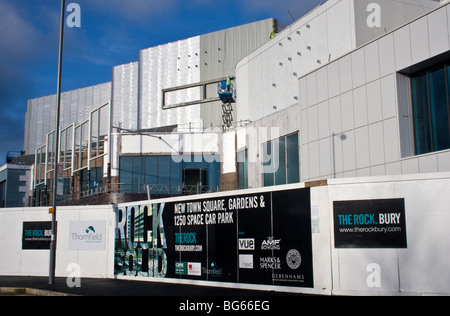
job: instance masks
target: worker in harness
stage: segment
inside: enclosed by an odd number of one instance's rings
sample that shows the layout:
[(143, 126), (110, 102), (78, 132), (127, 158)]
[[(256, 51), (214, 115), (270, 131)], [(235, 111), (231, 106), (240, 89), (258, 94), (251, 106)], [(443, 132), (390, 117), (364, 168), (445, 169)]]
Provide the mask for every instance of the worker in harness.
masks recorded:
[(273, 39), (275, 36), (275, 20), (272, 20), (272, 29), (270, 35), (270, 39)]
[(231, 84), (231, 79), (228, 75), (226, 82), (227, 92), (230, 92)]

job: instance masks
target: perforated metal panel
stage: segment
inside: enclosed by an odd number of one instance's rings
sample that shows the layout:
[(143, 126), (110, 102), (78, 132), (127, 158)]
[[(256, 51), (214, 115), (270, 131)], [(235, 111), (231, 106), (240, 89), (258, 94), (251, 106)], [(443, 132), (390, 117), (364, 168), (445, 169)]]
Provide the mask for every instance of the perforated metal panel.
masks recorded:
[[(199, 56), (200, 46), (200, 36), (187, 39), (143, 50), (140, 52), (139, 71), (139, 111), (138, 128), (152, 128), (177, 124), (180, 126), (192, 124), (196, 125), (201, 124), (200, 111), (199, 105), (192, 106), (167, 110), (162, 110), (162, 89), (198, 82), (200, 81), (200, 60)], [(192, 89), (174, 93), (168, 96), (168, 102), (186, 102), (195, 100), (200, 97), (200, 89)]]
[(112, 123), (113, 127), (119, 127), (132, 130), (137, 129), (138, 123), (138, 87), (139, 65), (139, 61), (127, 64), (121, 65), (113, 68), (112, 95), (112, 108), (113, 116)]

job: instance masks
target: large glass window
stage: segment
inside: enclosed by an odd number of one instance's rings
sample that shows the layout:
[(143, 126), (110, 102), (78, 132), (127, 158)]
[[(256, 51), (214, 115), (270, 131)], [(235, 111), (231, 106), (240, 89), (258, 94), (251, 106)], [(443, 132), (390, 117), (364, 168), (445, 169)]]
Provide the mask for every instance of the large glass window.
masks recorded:
[(273, 151), (273, 156), (275, 164), (274, 163), (275, 185), (279, 185), (286, 184), (287, 182), (286, 169), (287, 171), (286, 160), (286, 141), (285, 137), (284, 137), (277, 140), (273, 141), (273, 144), (274, 148), (278, 148), (278, 151)]
[(237, 153), (237, 159), (238, 179), (238, 188), (240, 189), (244, 189), (248, 188), (248, 151), (247, 149)]
[[(92, 168), (89, 174), (87, 169), (83, 169), (81, 172), (80, 185), (81, 183), (81, 191), (83, 192), (103, 186), (103, 168), (99, 167), (95, 168)], [(68, 179), (65, 179), (64, 190), (64, 194), (70, 194), (70, 179), (66, 178)]]
[(170, 164), (172, 160), (170, 156), (159, 156), (158, 159), (158, 179), (159, 189), (161, 194), (168, 194), (170, 190), (170, 174), (171, 176), (170, 169)]
[(415, 150), (417, 155), (446, 149), (450, 149), (450, 129), (449, 106), (450, 102), (449, 98), (450, 84), (450, 65), (445, 63), (417, 73), (411, 76), (412, 103), (413, 107), (413, 115)]
[(264, 186), (270, 186), (274, 185), (274, 164), (275, 166), (274, 160), (272, 157), (272, 142), (268, 142), (263, 144), (263, 151), (262, 155), (263, 159), (263, 174)]
[(132, 183), (134, 182), (132, 181), (133, 175), (133, 158), (135, 157), (120, 157), (120, 182), (123, 187), (122, 186), (123, 191), (121, 192), (125, 193), (129, 193), (134, 192), (133, 189)]
[(280, 185), (285, 184), (297, 183), (300, 181), (299, 166), (298, 132), (263, 144), (262, 152), (263, 162), (263, 174), (264, 186)]
[[(146, 193), (148, 185), (151, 194), (179, 194), (193, 192), (197, 192), (196, 188), (198, 184), (202, 185), (202, 192), (211, 191), (220, 191), (220, 163), (215, 161), (219, 158), (213, 155), (207, 156), (184, 156), (182, 161), (174, 161), (171, 156), (124, 156), (120, 157), (120, 180), (122, 193)], [(194, 172), (195, 177), (189, 176)]]
[(287, 150), (286, 154), (287, 164), (287, 183), (291, 184), (292, 183), (297, 183), (300, 181), (299, 164), (299, 156), (298, 133), (295, 133), (286, 137), (286, 146)]

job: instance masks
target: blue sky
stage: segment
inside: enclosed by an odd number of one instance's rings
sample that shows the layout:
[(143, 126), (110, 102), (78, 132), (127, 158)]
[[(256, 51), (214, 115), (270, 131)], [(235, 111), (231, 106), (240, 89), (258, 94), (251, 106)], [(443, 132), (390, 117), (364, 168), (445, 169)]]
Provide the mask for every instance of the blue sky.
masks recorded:
[[(230, 0), (226, 1), (208, 0), (66, 0), (66, 6), (72, 3), (78, 3), (81, 9), (81, 28), (65, 28), (64, 56), (62, 86), (63, 91), (71, 90), (111, 81), (112, 66), (137, 61), (139, 50), (154, 46), (272, 17), (276, 18), (288, 26), (293, 21), (288, 11), (297, 19), (326, 0)], [(0, 33), (2, 37), (0, 44), (0, 127), (0, 164), (4, 163), (7, 151), (19, 151), (23, 149), (24, 121), (28, 100), (56, 93), (60, 6), (61, 0), (0, 0)]]

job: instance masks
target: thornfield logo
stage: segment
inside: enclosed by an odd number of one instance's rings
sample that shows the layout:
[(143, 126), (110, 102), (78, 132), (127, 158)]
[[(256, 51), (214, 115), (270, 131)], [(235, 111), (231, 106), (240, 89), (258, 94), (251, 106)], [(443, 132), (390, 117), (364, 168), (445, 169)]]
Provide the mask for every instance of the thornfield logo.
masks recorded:
[(105, 250), (107, 237), (106, 222), (104, 221), (70, 221), (69, 246), (69, 250)]
[(95, 228), (92, 226), (90, 226), (84, 230), (85, 233), (79, 234), (78, 234), (74, 232), (72, 234), (72, 239), (75, 240), (90, 242), (94, 243), (101, 242), (103, 238), (103, 234), (95, 232)]
[(216, 262), (212, 262), (210, 265), (210, 269), (207, 269), (203, 267), (202, 270), (203, 274), (205, 274), (209, 275), (213, 277), (221, 277), (222, 275), (222, 269), (218, 267)]

